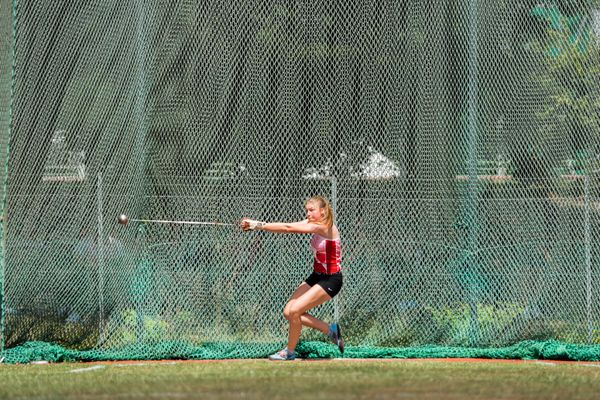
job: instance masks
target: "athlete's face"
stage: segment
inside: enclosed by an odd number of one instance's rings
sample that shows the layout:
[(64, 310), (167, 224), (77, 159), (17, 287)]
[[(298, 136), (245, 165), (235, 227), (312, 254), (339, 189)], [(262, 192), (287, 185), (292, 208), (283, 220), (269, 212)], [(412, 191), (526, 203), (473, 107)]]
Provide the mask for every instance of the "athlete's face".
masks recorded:
[(307, 218), (309, 222), (314, 223), (321, 221), (324, 217), (324, 209), (319, 207), (315, 202), (308, 202), (305, 207), (306, 211), (306, 218)]

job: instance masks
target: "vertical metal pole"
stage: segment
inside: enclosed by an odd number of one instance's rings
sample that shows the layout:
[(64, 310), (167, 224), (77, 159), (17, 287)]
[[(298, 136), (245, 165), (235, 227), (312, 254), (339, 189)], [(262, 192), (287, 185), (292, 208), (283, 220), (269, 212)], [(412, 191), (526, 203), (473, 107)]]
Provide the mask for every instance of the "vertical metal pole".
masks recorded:
[[(331, 187), (331, 203), (334, 215), (334, 223), (336, 222), (335, 218), (337, 214), (337, 180), (335, 176), (330, 179)], [(339, 322), (339, 305), (338, 303), (339, 295), (334, 297), (334, 321)]]
[(476, 162), (477, 152), (476, 146), (477, 142), (477, 119), (478, 111), (477, 107), (478, 95), (478, 46), (477, 33), (478, 4), (477, 0), (469, 0), (468, 29), (468, 109), (467, 124), (468, 146), (468, 172), (469, 176), (468, 187), (468, 214), (469, 218), (468, 249), (468, 259), (472, 262), (468, 266), (470, 275), (469, 286), (470, 328), (469, 340), (473, 347), (478, 336), (476, 294), (476, 284), (475, 279), (479, 277), (477, 261), (475, 256), (477, 248), (477, 206), (476, 202), (477, 180)]
[(104, 243), (103, 239), (104, 235), (103, 226), (103, 194), (102, 173), (98, 171), (97, 184), (97, 207), (98, 229), (98, 253), (97, 257), (98, 263), (98, 290), (99, 312), (99, 343), (103, 343), (104, 300), (103, 302), (104, 282)]
[[(335, 217), (337, 213), (337, 181), (335, 177), (331, 177), (331, 203), (334, 214), (334, 218), (336, 218)], [(336, 222), (335, 219), (334, 219), (334, 223)]]
[(11, 84), (10, 91), (9, 120), (5, 155), (4, 178), (2, 196), (2, 220), (0, 221), (1, 229), (1, 233), (0, 244), (1, 248), (0, 261), (0, 352), (5, 350), (5, 305), (6, 301), (5, 296), (5, 283), (6, 253), (7, 217), (7, 200), (8, 180), (9, 170), (8, 166), (13, 128), (14, 102), (16, 67), (16, 45), (17, 23), (17, 0), (11, 1), (12, 9), (12, 40), (10, 44), (11, 48)]
[(584, 177), (584, 228), (585, 254), (586, 276), (586, 309), (588, 333), (588, 344), (592, 344), (593, 329), (592, 322), (592, 285), (591, 262), (591, 242), (590, 219), (590, 187), (589, 176), (587, 173)]

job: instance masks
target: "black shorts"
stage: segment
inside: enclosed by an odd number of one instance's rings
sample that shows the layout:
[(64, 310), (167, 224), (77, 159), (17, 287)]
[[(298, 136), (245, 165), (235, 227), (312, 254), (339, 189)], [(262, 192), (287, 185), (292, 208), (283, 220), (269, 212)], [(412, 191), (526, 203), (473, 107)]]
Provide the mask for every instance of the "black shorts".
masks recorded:
[(341, 289), (343, 284), (343, 277), (341, 272), (333, 274), (322, 274), (314, 272), (304, 281), (311, 287), (317, 284), (323, 288), (327, 293), (327, 294), (333, 298)]

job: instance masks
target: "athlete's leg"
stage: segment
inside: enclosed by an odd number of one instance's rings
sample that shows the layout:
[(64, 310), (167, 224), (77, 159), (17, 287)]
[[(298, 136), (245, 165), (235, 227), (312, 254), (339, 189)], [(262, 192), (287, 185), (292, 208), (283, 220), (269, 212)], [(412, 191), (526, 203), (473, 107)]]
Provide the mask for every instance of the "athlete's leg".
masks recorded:
[[(327, 335), (329, 331), (329, 325), (317, 318), (305, 312), (301, 317), (301, 321), (302, 325), (318, 330)], [(290, 312), (295, 302), (312, 287), (305, 282), (302, 282), (299, 286), (294, 292), (288, 301), (284, 309), (284, 317), (289, 320)]]
[(287, 320), (287, 316), (289, 313), (289, 311), (295, 302), (297, 300), (311, 288), (312, 287), (305, 282), (302, 282), (290, 297), (284, 308), (284, 309), (283, 313)]
[(318, 330), (327, 335), (329, 331), (329, 325), (325, 322), (305, 312), (301, 317), (301, 321), (302, 325)]
[(303, 322), (302, 317), (304, 316), (304, 321), (308, 324), (315, 324), (321, 328), (320, 321), (312, 316), (304, 315), (308, 310), (318, 306), (331, 299), (325, 290), (319, 285), (314, 285), (302, 293), (298, 297), (294, 298), (292, 303), (287, 305), (284, 311), (284, 315), (289, 322), (288, 349), (292, 351), (295, 349), (301, 332)]

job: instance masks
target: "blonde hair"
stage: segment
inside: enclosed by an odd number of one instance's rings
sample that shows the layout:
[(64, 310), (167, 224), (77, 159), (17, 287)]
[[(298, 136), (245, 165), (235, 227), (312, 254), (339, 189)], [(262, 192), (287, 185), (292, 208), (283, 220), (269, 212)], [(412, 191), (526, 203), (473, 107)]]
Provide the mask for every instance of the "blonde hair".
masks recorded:
[(329, 201), (325, 198), (321, 196), (313, 196), (306, 200), (304, 204), (305, 206), (309, 203), (316, 203), (320, 208), (325, 209), (325, 214), (322, 221), (328, 228), (332, 227), (334, 220), (334, 213), (331, 205)]

